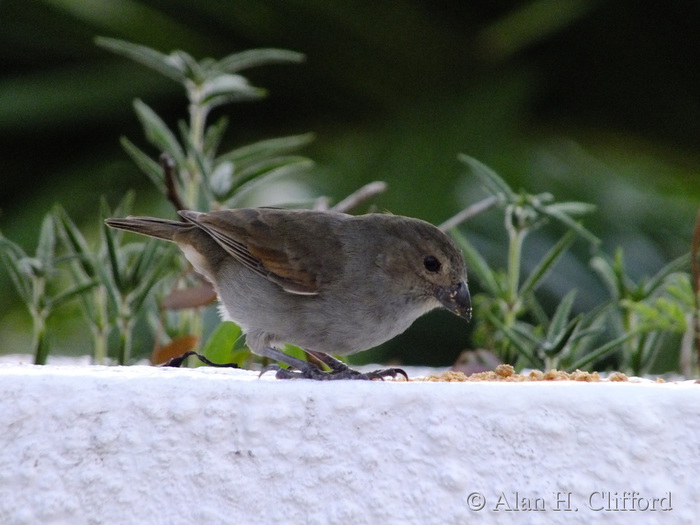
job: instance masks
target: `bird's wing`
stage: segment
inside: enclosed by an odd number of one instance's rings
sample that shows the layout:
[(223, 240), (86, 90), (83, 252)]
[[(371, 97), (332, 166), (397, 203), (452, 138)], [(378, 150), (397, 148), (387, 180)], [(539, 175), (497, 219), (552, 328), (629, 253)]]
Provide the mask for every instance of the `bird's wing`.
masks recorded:
[(288, 292), (305, 295), (317, 295), (330, 280), (340, 275), (342, 259), (337, 256), (341, 248), (340, 243), (329, 231), (328, 221), (314, 219), (318, 215), (265, 208), (249, 209), (223, 210), (210, 213), (180, 212), (183, 217), (199, 227), (214, 239), (224, 250), (251, 270), (277, 284)]

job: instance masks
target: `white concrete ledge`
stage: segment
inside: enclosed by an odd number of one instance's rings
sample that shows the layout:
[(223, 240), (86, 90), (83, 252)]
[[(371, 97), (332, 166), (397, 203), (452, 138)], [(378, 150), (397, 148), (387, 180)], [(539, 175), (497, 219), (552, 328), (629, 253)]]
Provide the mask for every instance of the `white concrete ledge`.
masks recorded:
[(444, 383), (279, 381), (236, 370), (135, 367), (38, 367), (30, 365), (0, 365), (0, 524), (138, 524), (341, 523), (345, 524), (546, 523), (696, 523), (700, 512), (700, 386), (692, 383)]

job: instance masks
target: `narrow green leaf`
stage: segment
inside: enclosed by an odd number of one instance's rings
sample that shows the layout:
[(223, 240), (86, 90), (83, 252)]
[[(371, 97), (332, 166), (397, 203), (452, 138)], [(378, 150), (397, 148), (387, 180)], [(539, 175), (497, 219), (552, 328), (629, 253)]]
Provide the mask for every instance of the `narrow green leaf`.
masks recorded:
[(621, 298), (625, 298), (632, 297), (637, 300), (643, 299), (643, 295), (639, 286), (635, 286), (635, 284), (628, 275), (625, 268), (625, 258), (623, 249), (619, 246), (616, 250), (613, 260), (612, 267), (615, 277)]
[(547, 208), (551, 210), (569, 215), (582, 215), (592, 213), (597, 209), (596, 205), (590, 203), (571, 201), (567, 202), (558, 202), (547, 205)]
[(619, 307), (617, 301), (610, 300), (593, 308), (585, 314), (581, 324), (581, 328), (593, 328), (603, 330), (611, 313), (617, 311)]
[(97, 267), (97, 275), (99, 280), (102, 285), (102, 289), (105, 291), (109, 306), (112, 308), (113, 312), (117, 312), (120, 305), (120, 293), (113, 279), (113, 275), (111, 269), (108, 265), (98, 264)]
[(170, 155), (178, 166), (184, 166), (184, 153), (174, 134), (170, 130), (163, 121), (150, 107), (140, 100), (136, 99), (133, 104), (138, 117), (141, 122), (148, 140), (153, 145), (161, 151)]
[(649, 333), (641, 358), (641, 364), (640, 369), (638, 372), (638, 376), (648, 372), (650, 367), (652, 366), (659, 352), (663, 348), (662, 344), (666, 338), (668, 332), (661, 330)]
[(516, 322), (511, 328), (515, 334), (519, 335), (523, 339), (527, 341), (533, 347), (537, 347), (541, 345), (541, 341), (533, 334), (533, 328), (531, 325), (521, 322)]
[(305, 56), (301, 53), (281, 49), (267, 48), (256, 49), (248, 50), (229, 55), (216, 62), (212, 68), (233, 73), (249, 68), (274, 63), (299, 63), (305, 61)]
[(20, 266), (19, 261), (26, 259), (26, 255), (20, 247), (11, 241), (0, 235), (0, 259), (7, 270), (10, 277), (15, 287), (23, 302), (29, 307), (33, 304), (32, 281), (31, 277), (24, 272)]
[(55, 260), (55, 267), (58, 267), (67, 263), (76, 262), (83, 262), (84, 256), (80, 254), (70, 253), (58, 256)]
[(295, 151), (313, 141), (316, 136), (312, 133), (295, 135), (276, 138), (259, 141), (233, 150), (220, 156), (217, 161), (231, 161), (235, 163), (241, 162), (245, 160), (256, 159), (262, 156), (267, 157), (287, 154)]
[[(111, 253), (109, 245), (116, 242), (122, 235), (121, 231), (117, 230), (107, 231), (110, 229), (106, 225), (101, 229), (98, 263), (96, 267), (98, 279), (102, 284), (101, 289), (105, 291), (108, 305), (112, 310), (112, 314), (116, 314), (119, 310), (121, 305), (121, 291), (115, 280), (115, 271), (118, 277), (119, 268), (114, 268), (115, 261), (111, 257)], [(133, 192), (128, 192), (124, 198), (114, 211), (114, 216), (125, 216), (129, 214), (131, 204), (133, 200)], [(100, 204), (100, 213), (103, 224), (105, 219), (112, 215), (107, 204), (103, 197)]]
[(501, 296), (502, 291), (495, 274), (488, 265), (486, 261), (460, 231), (456, 229), (451, 229), (450, 234), (455, 240), (463, 252), (465, 257), (469, 273), (473, 274), (484, 289), (491, 295), (495, 297)]
[(686, 312), (682, 306), (678, 303), (669, 299), (663, 297), (656, 300), (656, 305), (662, 315), (666, 320), (666, 325), (669, 330), (674, 330), (681, 333), (685, 333), (688, 327), (686, 317)]
[[(104, 297), (104, 290), (100, 291), (99, 287), (104, 288), (98, 274), (97, 270), (93, 280), (98, 285), (92, 288), (92, 293), (84, 293), (77, 296), (80, 302), (81, 309), (85, 317), (94, 327), (98, 326), (101, 307), (99, 303), (100, 299)], [(77, 269), (72, 265), (68, 267), (73, 281), (77, 287), (90, 282), (85, 280), (84, 272), (79, 274)]]
[(694, 294), (690, 280), (690, 274), (678, 273), (668, 277), (674, 279), (666, 288), (666, 292), (680, 303), (685, 305), (686, 308), (691, 309), (694, 307)]
[[(146, 301), (151, 293), (154, 287), (167, 273), (173, 261), (172, 257), (163, 256), (163, 250), (167, 250), (164, 246), (159, 252), (158, 256), (155, 263), (144, 269), (138, 285), (131, 296), (131, 304), (133, 312), (138, 312)], [(157, 244), (159, 241), (154, 239)]]
[(243, 100), (251, 100), (261, 98), (267, 94), (265, 90), (250, 85), (244, 77), (237, 75), (231, 75), (227, 74), (214, 77), (205, 81), (201, 87), (201, 96), (199, 100), (199, 104), (205, 104), (211, 108), (231, 102)]
[(159, 72), (170, 79), (180, 82), (185, 79), (185, 65), (177, 55), (165, 55), (151, 48), (116, 39), (104, 37), (98, 37), (94, 40), (98, 46), (120, 55), (131, 59)]
[(522, 296), (523, 302), (525, 309), (533, 316), (534, 324), (539, 325), (546, 326), (550, 321), (549, 315), (545, 311), (540, 302), (537, 298), (534, 293), (531, 292)]
[(572, 364), (569, 368), (569, 370), (573, 370), (580, 369), (584, 367), (614, 350), (625, 342), (638, 334), (636, 331), (631, 331), (605, 344), (590, 352)]
[(61, 306), (74, 298), (84, 294), (96, 287), (100, 283), (96, 278), (90, 281), (76, 286), (53, 297), (47, 301), (47, 305), (51, 308)]
[(688, 253), (670, 262), (663, 267), (652, 277), (644, 284), (642, 292), (645, 298), (656, 292), (666, 279), (675, 272), (689, 268), (691, 259), (690, 254)]
[[(246, 182), (257, 178), (263, 176), (267, 173), (271, 172), (278, 168), (299, 163), (310, 162), (306, 157), (288, 155), (269, 158), (261, 158), (249, 164), (245, 165), (242, 163), (237, 164), (235, 174), (232, 183), (235, 186), (239, 186)], [(217, 162), (221, 162), (220, 158)]]
[(94, 257), (83, 235), (75, 224), (70, 218), (63, 207), (56, 205), (54, 209), (55, 219), (59, 234), (71, 254), (75, 255), (82, 271), (89, 277), (95, 277), (95, 262)]
[(17, 244), (13, 242), (6, 237), (0, 233), (0, 253), (4, 252), (10, 257), (14, 259), (19, 259), (27, 257), (26, 252)]
[(586, 0), (571, 0), (564, 2), (556, 0), (533, 0), (527, 2), (515, 4), (501, 15), (491, 21), (487, 22), (475, 37), (476, 49), (487, 50), (493, 63), (503, 63), (517, 53), (522, 55), (529, 49), (550, 39), (555, 35), (566, 28), (574, 26), (576, 22), (600, 4)]
[(594, 245), (598, 245), (601, 241), (577, 221), (564, 212), (556, 205), (548, 205), (542, 206), (533, 204), (533, 207), (539, 212), (544, 215), (554, 219), (562, 223), (574, 231)]
[(283, 165), (265, 172), (256, 174), (254, 178), (239, 186), (232, 197), (225, 201), (224, 207), (237, 208), (246, 196), (261, 186), (270, 183), (272, 180), (298, 173), (302, 171), (310, 169), (314, 165), (313, 161), (300, 157), (292, 162), (287, 162)]
[(561, 330), (553, 333), (554, 338), (550, 340), (548, 347), (544, 352), (549, 356), (559, 356), (570, 342), (573, 335), (579, 325), (583, 316), (582, 315), (578, 315), (567, 324), (563, 326)]
[(207, 97), (203, 103), (210, 109), (231, 103), (255, 100), (267, 96), (267, 91), (261, 88), (256, 88), (247, 93), (241, 93), (219, 94), (215, 96)]
[(211, 158), (214, 158), (218, 149), (224, 134), (228, 126), (229, 119), (225, 116), (221, 116), (215, 123), (208, 126), (205, 132), (203, 148), (203, 153)]
[(577, 343), (585, 344), (586, 340), (598, 336), (603, 333), (604, 330), (603, 327), (580, 328), (582, 321), (579, 324), (579, 329), (572, 334), (569, 342), (573, 345)]
[(486, 314), (489, 319), (506, 337), (516, 348), (521, 356), (525, 357), (531, 364), (531, 365), (537, 367), (542, 365), (541, 360), (538, 359), (531, 350), (526, 342), (509, 327), (504, 324), (503, 322), (490, 312), (486, 312)]
[(103, 238), (107, 249), (108, 261), (108, 266), (111, 272), (112, 282), (120, 292), (125, 291), (123, 280), (121, 275), (120, 260), (117, 253), (116, 242), (115, 238), (116, 234), (114, 230), (113, 230), (105, 224), (102, 229), (103, 233)]
[[(133, 209), (135, 197), (135, 193), (133, 190), (129, 190), (115, 208), (113, 216), (122, 217), (130, 215)], [(103, 220), (109, 217), (109, 209), (106, 202), (103, 197), (101, 204), (101, 211)]]
[(510, 202), (517, 200), (517, 195), (505, 181), (490, 168), (472, 157), (465, 154), (459, 154), (458, 159), (469, 167), (474, 175), (478, 177), (486, 188), (503, 201)]
[[(188, 53), (181, 50), (175, 50), (168, 57), (171, 63), (176, 64), (182, 69), (185, 77), (197, 86), (201, 85), (206, 80), (206, 75), (204, 69), (197, 60)], [(187, 87), (187, 82), (184, 83)]]
[(46, 214), (42, 222), (36, 253), (36, 257), (40, 262), (45, 272), (50, 271), (54, 265), (54, 261), (56, 240), (54, 222), (53, 216), (50, 214)]
[(571, 245), (575, 239), (575, 234), (569, 230), (545, 255), (531, 272), (520, 288), (520, 294), (523, 295), (535, 290)]
[(617, 277), (609, 261), (602, 256), (595, 256), (590, 260), (590, 265), (599, 276), (608, 289), (608, 291), (614, 301), (618, 301), (622, 297), (621, 290)]
[(574, 288), (566, 294), (559, 304), (554, 314), (548, 329), (547, 339), (551, 341), (559, 334), (565, 330), (573, 305), (577, 292)]
[(685, 332), (686, 328), (685, 310), (679, 304), (664, 297), (658, 297), (650, 303), (627, 300), (621, 301), (621, 306), (635, 313), (638, 318), (638, 325), (640, 329), (645, 331), (658, 330), (662, 330), (670, 332)]
[(205, 180), (208, 180), (211, 171), (210, 162), (201, 149), (193, 143), (193, 139), (191, 135), (189, 126), (182, 120), (178, 122), (181, 138), (186, 147), (188, 154), (194, 161), (199, 172)]
[(121, 146), (134, 162), (153, 183), (161, 194), (165, 194), (166, 190), (166, 186), (163, 179), (163, 170), (159, 163), (154, 160), (129, 140), (123, 136), (120, 140)]
[(161, 241), (153, 238), (149, 238), (144, 242), (140, 242), (136, 245), (140, 247), (136, 252), (136, 258), (130, 263), (131, 268), (128, 272), (127, 280), (130, 286), (135, 287), (149, 270), (159, 250)]

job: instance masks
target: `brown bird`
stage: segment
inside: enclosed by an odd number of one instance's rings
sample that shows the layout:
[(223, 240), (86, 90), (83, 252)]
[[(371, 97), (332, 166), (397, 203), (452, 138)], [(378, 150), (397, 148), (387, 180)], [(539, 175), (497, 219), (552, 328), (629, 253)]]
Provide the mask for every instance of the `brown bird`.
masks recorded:
[[(405, 372), (398, 369), (386, 369), (364, 374), (351, 369), (329, 354), (348, 355), (374, 347), (403, 332), (422, 314), (441, 306), (468, 320), (472, 315), (463, 257), (453, 241), (435, 226), (417, 219), (387, 214), (350, 215), (326, 211), (254, 208), (225, 210), (206, 213), (179, 211), (185, 222), (146, 217), (113, 218), (105, 220), (109, 226), (175, 242), (195, 268), (213, 284), (219, 298), (222, 317), (238, 324), (246, 334), (247, 343), (252, 352), (295, 368), (298, 372), (272, 365), (264, 370), (276, 369), (278, 378), (303, 377), (313, 379), (373, 379)], [(283, 343), (295, 344), (328, 366), (331, 372), (323, 371), (314, 364), (290, 356), (277, 349)]]

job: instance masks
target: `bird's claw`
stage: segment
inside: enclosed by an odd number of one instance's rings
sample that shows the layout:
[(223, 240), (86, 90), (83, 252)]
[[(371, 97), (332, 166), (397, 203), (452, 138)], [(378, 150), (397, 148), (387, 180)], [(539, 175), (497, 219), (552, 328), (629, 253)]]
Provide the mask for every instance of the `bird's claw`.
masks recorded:
[(398, 375), (403, 375), (408, 382), (409, 380), (407, 373), (403, 370), (399, 368), (393, 368), (381, 369), (365, 373), (354, 370), (348, 367), (332, 370), (328, 372), (315, 367), (310, 364), (302, 370), (297, 371), (290, 368), (283, 368), (276, 364), (272, 364), (263, 368), (260, 373), (260, 376), (270, 371), (276, 371), (276, 379), (307, 379), (324, 381), (327, 380), (379, 380), (383, 381), (385, 377), (389, 377), (394, 378)]
[(379, 379), (383, 380), (385, 376), (386, 377), (396, 378), (398, 375), (402, 375), (406, 381), (410, 381), (410, 380), (407, 374), (403, 369), (399, 368), (387, 368), (385, 369), (380, 369), (367, 373), (366, 375), (370, 376), (370, 379)]

